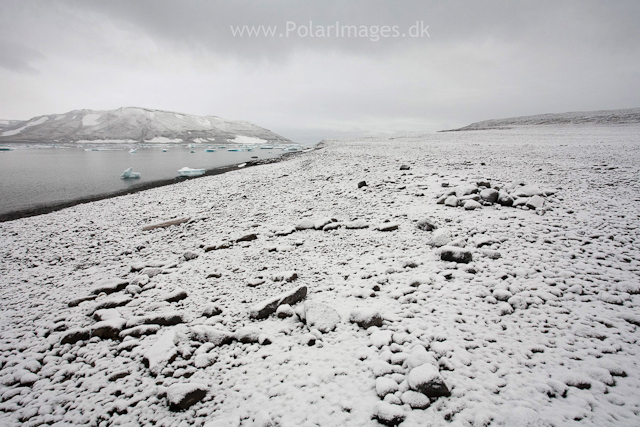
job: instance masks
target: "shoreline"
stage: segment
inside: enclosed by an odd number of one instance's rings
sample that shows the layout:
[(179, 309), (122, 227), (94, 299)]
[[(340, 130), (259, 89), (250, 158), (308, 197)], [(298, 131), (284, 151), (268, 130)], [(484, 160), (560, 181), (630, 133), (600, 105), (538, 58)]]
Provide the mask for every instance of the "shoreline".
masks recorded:
[[(188, 180), (192, 180), (209, 176), (215, 176), (239, 169), (237, 164), (207, 170), (204, 175), (193, 177), (177, 177), (149, 182), (113, 192), (104, 193), (48, 204), (38, 205), (33, 207), (11, 211), (7, 213), (0, 214), (0, 223), (46, 214), (82, 204), (94, 202), (117, 197), (136, 193), (152, 189), (176, 184)], [(278, 163), (296, 155), (301, 155), (305, 151), (286, 153), (276, 158), (248, 161), (243, 168), (253, 167), (267, 164)]]

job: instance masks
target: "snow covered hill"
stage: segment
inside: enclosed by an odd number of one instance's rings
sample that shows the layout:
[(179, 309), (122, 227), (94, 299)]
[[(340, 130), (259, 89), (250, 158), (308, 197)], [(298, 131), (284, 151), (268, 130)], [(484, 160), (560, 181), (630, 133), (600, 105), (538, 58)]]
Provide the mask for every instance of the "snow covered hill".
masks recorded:
[(20, 122), (19, 120), (12, 120), (0, 119), (0, 130), (14, 125)]
[(453, 129), (450, 131), (456, 131), (477, 130), (507, 128), (517, 126), (540, 125), (566, 125), (589, 124), (601, 125), (616, 124), (627, 124), (640, 123), (640, 108), (634, 108), (632, 109), (606, 110), (573, 112), (550, 114), (546, 114), (480, 121), (458, 129)]
[(61, 114), (38, 116), (29, 120), (10, 123), (0, 128), (0, 141), (33, 142), (37, 141), (58, 142), (150, 142), (159, 143), (182, 142), (239, 142), (243, 143), (290, 142), (285, 138), (246, 121), (233, 121), (214, 116), (197, 116), (166, 111), (132, 107), (124, 107), (114, 110), (100, 111), (83, 109)]

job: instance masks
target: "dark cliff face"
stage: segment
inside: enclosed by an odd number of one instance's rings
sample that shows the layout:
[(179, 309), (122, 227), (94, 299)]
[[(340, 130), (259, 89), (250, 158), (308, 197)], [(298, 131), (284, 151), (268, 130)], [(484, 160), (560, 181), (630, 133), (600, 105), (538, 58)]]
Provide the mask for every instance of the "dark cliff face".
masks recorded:
[(233, 142), (236, 138), (241, 137), (243, 143), (251, 142), (251, 138), (255, 138), (255, 142), (270, 141), (288, 142), (287, 139), (268, 130), (244, 121), (234, 121), (212, 116), (198, 116), (173, 112), (132, 107), (127, 107), (114, 110), (101, 111), (91, 110), (76, 110), (63, 114), (38, 116), (28, 120), (9, 123), (0, 128), (0, 141), (25, 141), (73, 142), (90, 141), (136, 142), (208, 142), (215, 138), (216, 142)]

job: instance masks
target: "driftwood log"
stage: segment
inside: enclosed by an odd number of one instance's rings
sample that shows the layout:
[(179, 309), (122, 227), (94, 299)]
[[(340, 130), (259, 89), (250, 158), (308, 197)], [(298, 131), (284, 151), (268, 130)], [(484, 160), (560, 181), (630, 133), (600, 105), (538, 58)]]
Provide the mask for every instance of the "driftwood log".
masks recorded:
[(151, 230), (159, 228), (165, 228), (174, 225), (178, 225), (186, 222), (190, 220), (190, 216), (185, 218), (180, 218), (162, 222), (148, 225), (143, 227), (142, 230), (144, 231)]

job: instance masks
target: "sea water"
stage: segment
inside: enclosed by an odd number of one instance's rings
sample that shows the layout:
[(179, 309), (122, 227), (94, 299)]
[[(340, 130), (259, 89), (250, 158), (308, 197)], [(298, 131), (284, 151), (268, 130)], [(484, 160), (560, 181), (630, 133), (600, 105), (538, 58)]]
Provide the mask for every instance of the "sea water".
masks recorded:
[[(138, 147), (136, 154), (129, 153), (129, 148), (119, 147), (95, 147), (98, 151), (86, 151), (92, 148), (83, 145), (61, 146), (53, 146), (14, 144), (3, 144), (12, 147), (13, 151), (0, 151), (0, 214), (46, 206), (129, 189), (134, 190), (136, 186), (176, 177), (178, 169), (185, 167), (211, 169), (236, 164), (253, 160), (277, 157), (284, 153), (279, 149), (261, 149), (257, 147), (251, 151), (227, 151), (227, 148), (214, 148), (216, 152), (204, 152), (205, 147), (188, 148), (184, 146), (152, 147)], [(121, 179), (120, 175), (129, 167), (142, 174), (140, 179)]]

